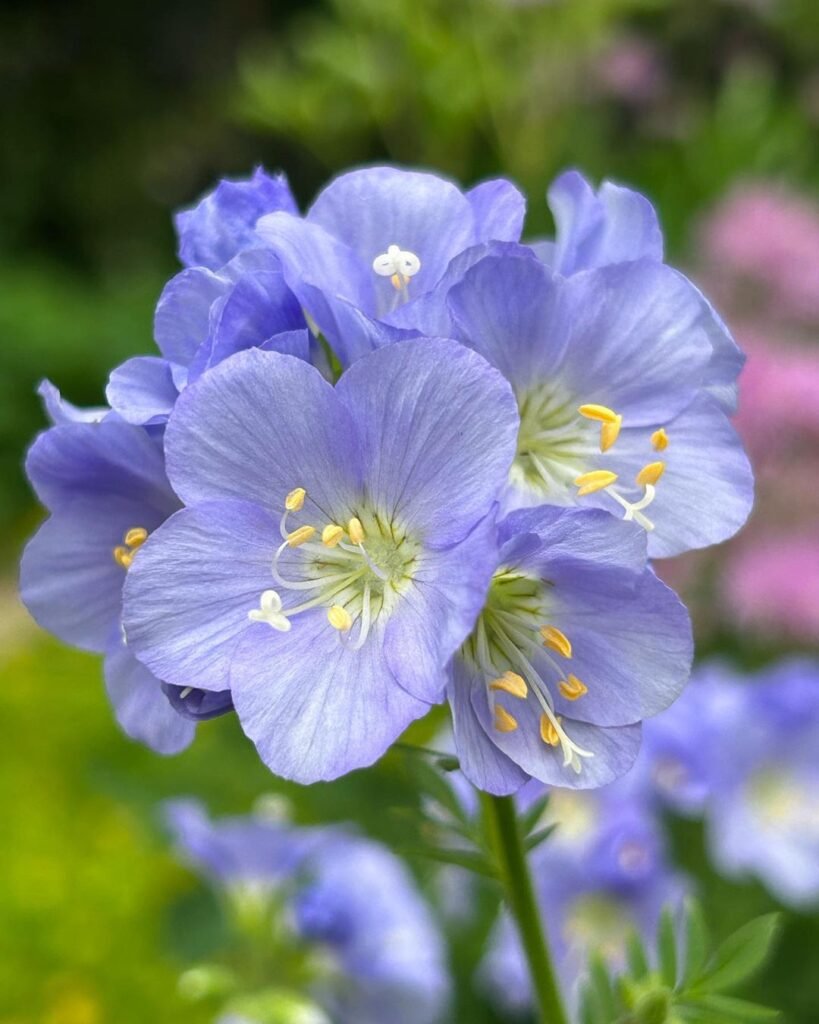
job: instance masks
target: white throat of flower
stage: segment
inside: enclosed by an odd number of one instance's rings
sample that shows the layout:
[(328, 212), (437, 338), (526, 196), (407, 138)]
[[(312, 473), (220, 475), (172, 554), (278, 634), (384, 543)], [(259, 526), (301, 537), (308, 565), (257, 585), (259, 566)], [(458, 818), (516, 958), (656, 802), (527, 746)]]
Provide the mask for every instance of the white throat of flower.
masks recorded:
[[(641, 492), (635, 497), (622, 492), (617, 473), (607, 469), (587, 468), (594, 460), (614, 447), (621, 431), (623, 416), (600, 404), (585, 404), (575, 408), (572, 403), (539, 389), (519, 399), (521, 422), (513, 479), (539, 489), (552, 496), (566, 494), (571, 486), (577, 487), (576, 499), (602, 490), (622, 508), (624, 520), (633, 521), (649, 532), (654, 530), (654, 522), (644, 513), (656, 498), (656, 487), (665, 470), (665, 461), (650, 461), (636, 474), (635, 483)], [(669, 436), (661, 426), (648, 439), (655, 453), (661, 453), (669, 447)], [(599, 423), (599, 435), (588, 428)]]
[[(486, 603), (473, 632), (462, 650), (462, 656), (477, 669), (483, 680), (495, 730), (500, 733), (511, 733), (519, 728), (519, 721), (500, 699), (530, 700), (533, 696), (539, 707), (539, 736), (545, 746), (562, 749), (564, 767), (570, 767), (578, 775), (582, 770), (582, 759), (593, 757), (593, 752), (584, 749), (574, 742), (556, 711), (552, 687), (567, 701), (580, 700), (588, 691), (588, 687), (575, 675), (566, 671), (565, 662), (571, 660), (573, 651), (570, 639), (556, 626), (549, 623), (543, 582), (515, 569), (498, 569), (493, 578)], [(551, 687), (532, 663), (535, 650), (555, 676)]]
[(408, 287), (411, 279), (421, 270), (421, 262), (418, 256), (410, 251), (401, 249), (398, 245), (393, 244), (388, 247), (386, 252), (375, 257), (372, 264), (372, 269), (378, 276), (389, 278), (398, 295), (400, 300), (407, 301), (409, 297)]
[[(388, 616), (400, 595), (412, 581), (419, 548), (410, 538), (394, 528), (385, 529), (378, 515), (360, 512), (368, 524), (367, 532), (359, 516), (350, 516), (345, 526), (330, 521), (320, 531), (309, 523), (289, 529), (289, 517), (303, 510), (307, 495), (304, 488), (297, 487), (287, 495), (280, 523), (282, 542), (277, 548), (271, 567), (272, 578), (278, 589), (268, 588), (260, 595), (258, 607), (248, 610), (250, 622), (264, 622), (277, 632), (288, 632), (292, 627), (292, 620), (304, 612), (319, 607), (326, 607), (327, 621), (337, 631), (342, 645), (357, 651), (365, 644), (373, 626), (380, 616)], [(283, 572), (282, 560), (285, 554), (297, 550), (302, 556), (297, 565), (298, 579), (283, 573), (293, 571), (292, 559)], [(306, 600), (286, 607), (280, 591), (309, 594)]]

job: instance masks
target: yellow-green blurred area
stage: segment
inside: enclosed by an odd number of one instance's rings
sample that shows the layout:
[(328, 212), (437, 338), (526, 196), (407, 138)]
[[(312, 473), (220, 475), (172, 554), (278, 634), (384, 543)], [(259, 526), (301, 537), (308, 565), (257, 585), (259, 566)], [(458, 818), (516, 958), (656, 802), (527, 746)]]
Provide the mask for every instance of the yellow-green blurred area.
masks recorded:
[[(815, 203), (819, 196), (819, 5), (813, 0), (284, 0), (176, 0), (138, 5), (5, 3), (0, 11), (0, 446), (2, 547), (0, 589), (0, 1024), (184, 1024), (212, 1020), (212, 1008), (184, 1003), (175, 986), (182, 969), (220, 947), (218, 916), (205, 888), (171, 858), (156, 807), (164, 797), (197, 794), (217, 813), (246, 811), (264, 792), (285, 792), (301, 821), (354, 820), (376, 837), (412, 842), (412, 824), (388, 809), (411, 806), (415, 795), (399, 755), (329, 787), (284, 787), (269, 776), (231, 718), (203, 725), (192, 749), (176, 759), (162, 759), (122, 737), (109, 714), (97, 659), (67, 650), (37, 630), (14, 599), (15, 567), (21, 545), (39, 518), (21, 469), (25, 446), (45, 422), (33, 389), (46, 376), (75, 404), (100, 404), (108, 371), (128, 355), (152, 351), (152, 311), (163, 283), (177, 269), (171, 214), (224, 176), (245, 176), (256, 163), (285, 171), (303, 204), (337, 169), (380, 159), (431, 167), (469, 183), (499, 173), (515, 178), (530, 196), (529, 233), (551, 230), (543, 192), (551, 178), (566, 165), (626, 182), (646, 192), (659, 207), (673, 263), (697, 265), (697, 224), (739, 181), (774, 182)], [(763, 1002), (784, 1007), (795, 1024), (819, 1020), (816, 918), (789, 916), (782, 947), (756, 993)], [(679, 827), (675, 845), (682, 864), (699, 872), (715, 932), (728, 931), (771, 904), (759, 886), (720, 883), (705, 870), (700, 829)], [(478, 937), (455, 950), (461, 995), (454, 1020), (476, 1022), (498, 1020), (467, 984), (481, 952)], [(711, 652), (742, 656), (744, 638), (720, 633), (707, 640)]]

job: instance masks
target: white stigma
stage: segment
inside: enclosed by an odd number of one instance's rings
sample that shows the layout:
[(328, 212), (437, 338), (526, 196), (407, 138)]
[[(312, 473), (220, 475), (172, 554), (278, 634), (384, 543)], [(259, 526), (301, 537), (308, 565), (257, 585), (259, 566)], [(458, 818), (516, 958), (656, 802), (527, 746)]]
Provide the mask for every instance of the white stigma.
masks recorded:
[(259, 608), (251, 609), (248, 613), (248, 619), (253, 622), (265, 622), (277, 631), (286, 632), (291, 629), (291, 622), (282, 611), (282, 599), (275, 590), (266, 590), (261, 595)]
[(378, 276), (391, 277), (397, 275), (401, 278), (408, 280), (417, 274), (421, 268), (421, 262), (417, 255), (407, 250), (402, 250), (395, 244), (389, 246), (387, 252), (376, 257), (373, 262), (372, 269)]

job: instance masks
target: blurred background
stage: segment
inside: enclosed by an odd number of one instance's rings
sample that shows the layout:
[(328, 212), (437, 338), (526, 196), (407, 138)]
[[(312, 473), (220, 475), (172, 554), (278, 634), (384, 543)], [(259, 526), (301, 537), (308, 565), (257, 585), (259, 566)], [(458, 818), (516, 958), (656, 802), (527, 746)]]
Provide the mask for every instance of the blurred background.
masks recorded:
[[(297, 0), (168, 0), (140, 5), (4, 3), (0, 12), (0, 275), (0, 526), (4, 537), (0, 583), (0, 1024), (81, 1024), (208, 1021), (212, 1011), (180, 999), (175, 981), (184, 968), (220, 945), (219, 919), (207, 890), (169, 856), (154, 807), (162, 796), (198, 794), (217, 812), (244, 812), (264, 792), (286, 792), (300, 821), (353, 819), (373, 836), (412, 841), (412, 819), (382, 813), (418, 801), (412, 775), (400, 754), (390, 754), (374, 771), (296, 793), (268, 776), (230, 717), (206, 724), (192, 750), (167, 762), (123, 738), (108, 711), (96, 659), (67, 650), (37, 630), (14, 599), (16, 563), (21, 545), (41, 517), (20, 471), (24, 449), (45, 420), (33, 389), (47, 375), (73, 403), (98, 405), (109, 369), (127, 356), (152, 350), (152, 310), (164, 282), (177, 268), (170, 214), (225, 176), (244, 176), (257, 164), (285, 171), (304, 205), (328, 177), (346, 165), (385, 160), (432, 167), (467, 184), (498, 173), (513, 177), (529, 195), (528, 234), (551, 230), (544, 189), (567, 165), (632, 185), (651, 196), (665, 225), (669, 259), (694, 277), (715, 301), (749, 354), (739, 422), (758, 469), (758, 505), (748, 530), (725, 547), (660, 568), (693, 607), (701, 656), (718, 654), (749, 670), (789, 651), (808, 650), (819, 634), (819, 152), (819, 7), (814, 0)], [(819, 1020), (819, 978), (812, 966), (819, 943), (819, 916), (789, 913), (784, 938), (757, 991), (796, 1024)], [(668, 820), (677, 863), (696, 874), (717, 933), (775, 905), (761, 887), (718, 879), (707, 866), (698, 824)], [(453, 1020), (501, 1020), (470, 985), (482, 943), (480, 922), (456, 948), (460, 998)], [(431, 886), (431, 867), (412, 862), (422, 882)]]

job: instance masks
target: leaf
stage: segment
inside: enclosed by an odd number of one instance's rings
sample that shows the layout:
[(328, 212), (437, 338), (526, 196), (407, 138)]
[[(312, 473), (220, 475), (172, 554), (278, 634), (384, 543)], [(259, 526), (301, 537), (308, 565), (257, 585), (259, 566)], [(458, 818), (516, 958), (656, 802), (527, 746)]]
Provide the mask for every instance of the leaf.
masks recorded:
[(437, 770), (425, 762), (420, 757), (412, 761), (412, 770), (422, 790), (441, 807), (451, 815), (453, 819), (466, 826), (470, 825), (470, 820), (453, 789), (445, 779), (441, 777)]
[(658, 945), (660, 973), (664, 984), (671, 990), (675, 989), (677, 977), (677, 955), (675, 926), (673, 912), (667, 905), (662, 911), (658, 931)]
[(699, 976), (706, 962), (709, 942), (707, 927), (701, 906), (698, 901), (691, 899), (686, 901), (685, 914), (685, 960), (682, 979), (683, 986), (691, 985)]
[(638, 932), (632, 928), (626, 939), (626, 953), (629, 972), (632, 978), (637, 982), (643, 979), (649, 974), (649, 964), (644, 944)]
[(769, 1022), (778, 1020), (780, 1016), (779, 1011), (737, 998), (719, 995), (708, 995), (691, 1001), (690, 1005), (696, 1010), (702, 1009), (706, 1012), (708, 1021), (714, 1021), (714, 1017), (725, 1024), (758, 1024), (758, 1022)]
[(525, 849), (527, 853), (533, 850), (551, 836), (557, 827), (554, 823), (528, 835), (524, 841)]
[(421, 857), (441, 863), (460, 867), (471, 872), (494, 879), (498, 877), (493, 865), (481, 853), (465, 850), (431, 847), (405, 848), (399, 851), (408, 856), (414, 856)]
[(548, 804), (550, 795), (547, 791), (543, 796), (539, 798), (520, 816), (522, 834), (528, 836), (538, 825)]
[(705, 972), (698, 980), (696, 988), (709, 992), (716, 992), (736, 986), (760, 968), (770, 951), (779, 929), (780, 915), (773, 913), (758, 918), (745, 925), (726, 940), (717, 950), (711, 959)]
[(598, 1013), (600, 1021), (612, 1021), (617, 1017), (619, 1012), (617, 1004), (617, 1000), (609, 973), (604, 958), (595, 952), (591, 957), (589, 963), (589, 974), (593, 997), (593, 1002)]

